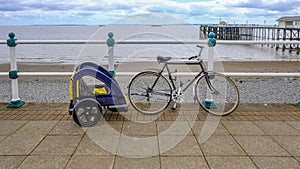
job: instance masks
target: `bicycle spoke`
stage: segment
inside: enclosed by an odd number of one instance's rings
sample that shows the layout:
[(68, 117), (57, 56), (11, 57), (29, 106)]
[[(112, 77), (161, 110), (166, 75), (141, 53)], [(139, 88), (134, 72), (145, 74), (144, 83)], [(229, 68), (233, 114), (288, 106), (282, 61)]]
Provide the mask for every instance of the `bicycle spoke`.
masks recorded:
[(133, 95), (138, 96), (142, 96), (147, 97), (147, 95), (145, 94), (135, 93), (131, 93), (131, 96), (135, 96)]
[(139, 74), (134, 77), (130, 83), (128, 90), (128, 93), (129, 99), (134, 108), (139, 111), (145, 114), (154, 114), (158, 113), (163, 110), (169, 105), (171, 98), (171, 87), (165, 77), (161, 76), (158, 79), (157, 72), (147, 71)]
[(208, 81), (203, 77), (200, 78), (197, 82), (196, 89), (195, 87), (196, 97), (201, 107), (205, 110), (213, 114), (220, 115), (225, 115), (229, 114), (235, 110), (238, 105), (239, 101), (239, 95), (238, 90), (233, 81), (231, 80), (227, 77), (223, 75), (218, 74), (214, 74), (214, 78)]
[(171, 96), (171, 94), (158, 91), (154, 91), (153, 90), (152, 95), (165, 96), (169, 96), (167, 97)]

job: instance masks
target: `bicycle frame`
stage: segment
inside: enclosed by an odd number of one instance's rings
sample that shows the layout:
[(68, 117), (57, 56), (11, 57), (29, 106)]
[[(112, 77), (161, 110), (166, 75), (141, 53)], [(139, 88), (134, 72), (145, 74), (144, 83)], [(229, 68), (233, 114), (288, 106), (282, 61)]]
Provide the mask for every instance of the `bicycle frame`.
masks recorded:
[(191, 63), (181, 62), (165, 62), (163, 68), (158, 72), (158, 76), (154, 83), (150, 89), (151, 92), (158, 81), (160, 77), (160, 76), (164, 76), (162, 75), (166, 68), (168, 76), (168, 77), (171, 83), (172, 88), (175, 92), (177, 89), (175, 83), (172, 77), (172, 75), (168, 66), (170, 64), (180, 65), (181, 64), (190, 64), (196, 65), (196, 64), (200, 66), (201, 70), (198, 74), (194, 76), (193, 80), (188, 83), (183, 89), (182, 92), (184, 93), (199, 77), (204, 76), (205, 76), (206, 81), (209, 87), (212, 91), (216, 92), (216, 91), (212, 85), (209, 80), (208, 72), (206, 72), (204, 67), (202, 63), (204, 62), (201, 60), (197, 60), (199, 61)]

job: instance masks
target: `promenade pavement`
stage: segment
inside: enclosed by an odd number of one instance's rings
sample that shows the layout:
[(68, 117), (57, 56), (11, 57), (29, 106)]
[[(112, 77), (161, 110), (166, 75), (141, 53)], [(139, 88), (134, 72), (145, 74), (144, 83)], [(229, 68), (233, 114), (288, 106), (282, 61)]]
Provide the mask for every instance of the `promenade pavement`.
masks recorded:
[[(295, 105), (279, 104), (241, 104), (235, 112), (228, 116), (222, 117), (216, 117), (209, 115), (200, 109), (191, 109), (192, 106), (182, 107), (179, 111), (167, 110), (161, 114), (154, 116), (146, 116), (138, 113), (130, 108), (128, 113), (117, 113), (106, 111), (103, 120), (98, 122), (97, 128), (84, 128), (77, 126), (68, 112), (68, 104), (64, 103), (28, 103), (19, 109), (8, 109), (6, 103), (1, 103), (0, 108), (0, 168), (68, 168), (73, 168), (136, 169), (146, 168), (157, 169), (194, 168), (199, 169), (204, 168), (219, 169), (226, 168), (230, 169), (273, 168), (288, 168), (295, 169), (300, 168), (300, 107)], [(202, 136), (205, 125), (217, 121), (217, 128), (210, 133), (206, 132)], [(154, 138), (151, 143), (139, 144), (139, 140)], [(107, 130), (104, 128), (106, 124), (111, 128)], [(173, 128), (172, 132), (167, 132), (169, 128)], [(133, 138), (130, 143), (127, 138)], [(92, 132), (99, 132), (93, 136)], [(175, 124), (181, 127), (174, 128)], [(180, 137), (179, 141), (172, 142)], [(108, 130), (114, 131), (112, 135)], [(206, 135), (210, 137), (203, 140)], [(172, 143), (170, 147), (168, 143)]]

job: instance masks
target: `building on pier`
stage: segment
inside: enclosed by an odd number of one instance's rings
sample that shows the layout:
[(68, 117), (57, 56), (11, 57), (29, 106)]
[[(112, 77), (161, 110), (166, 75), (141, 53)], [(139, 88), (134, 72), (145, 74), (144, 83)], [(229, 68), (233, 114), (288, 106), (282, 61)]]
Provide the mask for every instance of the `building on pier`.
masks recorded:
[(282, 17), (276, 20), (278, 23), (278, 27), (283, 28), (300, 28), (300, 16), (284, 16), (286, 17)]

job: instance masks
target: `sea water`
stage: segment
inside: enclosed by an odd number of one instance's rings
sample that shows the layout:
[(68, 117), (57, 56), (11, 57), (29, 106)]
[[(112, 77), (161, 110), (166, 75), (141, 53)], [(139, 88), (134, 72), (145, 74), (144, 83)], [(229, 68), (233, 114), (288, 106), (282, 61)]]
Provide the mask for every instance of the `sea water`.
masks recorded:
[[(167, 40), (183, 42), (187, 41), (199, 40), (199, 27), (191, 25), (176, 25), (171, 26), (151, 25), (143, 26), (0, 26), (0, 40), (6, 41), (9, 32), (14, 32), (17, 40), (103, 40), (107, 40), (107, 32), (114, 32), (114, 39), (117, 41), (136, 40), (134, 41), (145, 40), (160, 41)], [(49, 64), (73, 64), (84, 61), (90, 61), (107, 63), (108, 57), (108, 47), (104, 44), (27, 44), (29, 45), (21, 44), (16, 46), (16, 55), (18, 63)], [(175, 57), (180, 58), (187, 58), (191, 56), (196, 55), (199, 50), (195, 44), (183, 44), (115, 44), (114, 53), (116, 62), (127, 62), (154, 61), (158, 55)], [(300, 56), (294, 52), (290, 53), (287, 51), (283, 52), (280, 50), (277, 51), (270, 46), (252, 45), (231, 45), (217, 44), (215, 48), (215, 56), (218, 60), (225, 61), (300, 61)], [(9, 63), (9, 51), (7, 46), (3, 44), (0, 47), (0, 63)], [(207, 59), (207, 47), (203, 52), (203, 60)]]

